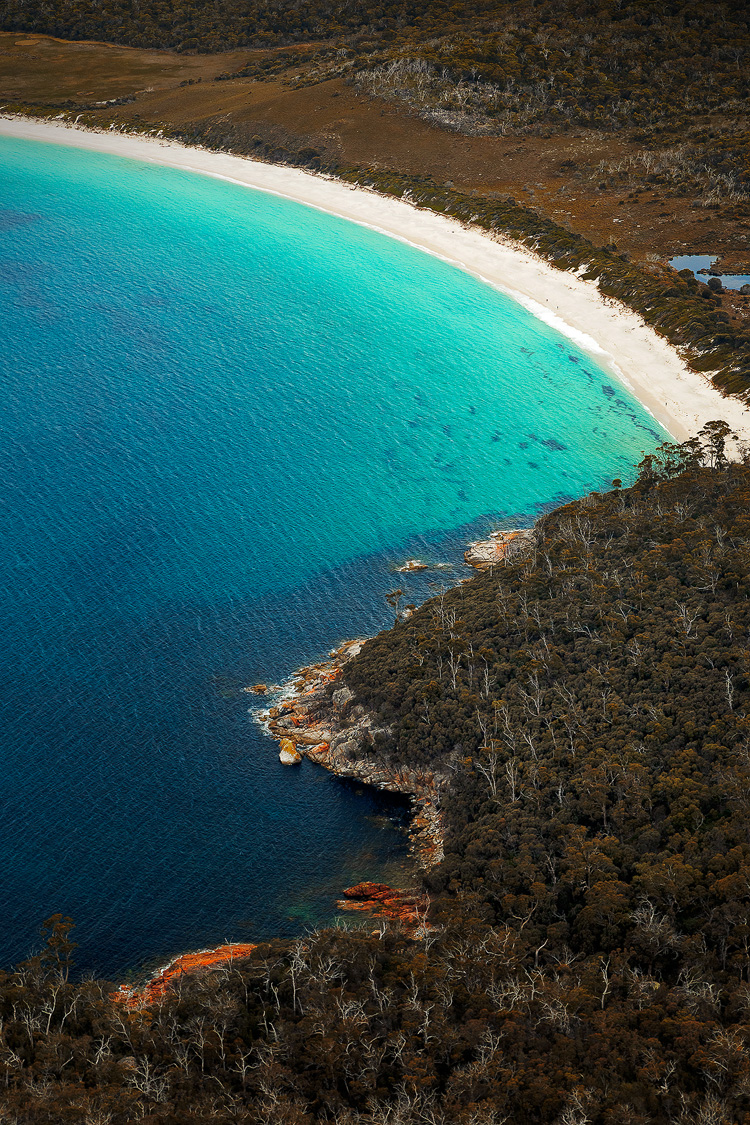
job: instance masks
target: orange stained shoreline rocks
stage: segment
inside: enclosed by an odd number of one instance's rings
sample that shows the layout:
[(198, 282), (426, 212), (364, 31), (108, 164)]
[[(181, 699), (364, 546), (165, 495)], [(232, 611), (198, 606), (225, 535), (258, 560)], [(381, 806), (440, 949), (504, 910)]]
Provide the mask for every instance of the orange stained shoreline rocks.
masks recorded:
[(165, 998), (170, 987), (184, 975), (213, 970), (249, 956), (256, 947), (256, 944), (242, 943), (232, 943), (222, 945), (213, 949), (184, 954), (174, 959), (153, 975), (145, 985), (138, 987), (123, 985), (110, 997), (113, 1001), (124, 1004), (128, 1009), (137, 1009), (160, 1001)]
[(464, 555), (465, 562), (476, 569), (483, 570), (495, 564), (516, 561), (521, 558), (529, 548), (533, 529), (494, 530), (486, 540), (482, 540), (471, 543)]
[(383, 883), (365, 882), (343, 890), (344, 899), (337, 902), (337, 907), (344, 911), (370, 913), (375, 919), (385, 919), (398, 922), (405, 933), (410, 936), (416, 936), (417, 932), (424, 929), (428, 903), (426, 896), (412, 891), (401, 891)]
[[(142, 986), (121, 985), (117, 991), (111, 994), (111, 1000), (133, 1011), (159, 1003), (166, 998), (171, 988), (185, 976), (215, 970), (246, 958), (258, 947), (255, 943), (228, 943), (212, 949), (179, 955), (159, 970)], [(335, 904), (342, 911), (370, 913), (376, 920), (381, 919), (398, 922), (407, 936), (415, 937), (424, 931), (428, 902), (426, 896), (414, 891), (402, 891), (383, 883), (365, 882), (343, 890), (344, 898)]]

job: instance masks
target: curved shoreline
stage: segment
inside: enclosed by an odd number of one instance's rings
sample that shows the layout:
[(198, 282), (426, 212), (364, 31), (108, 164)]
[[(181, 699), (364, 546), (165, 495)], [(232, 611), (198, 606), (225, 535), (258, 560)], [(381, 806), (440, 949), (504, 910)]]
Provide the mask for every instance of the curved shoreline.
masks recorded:
[(366, 750), (374, 745), (374, 735), (385, 732), (378, 725), (376, 717), (361, 707), (349, 708), (354, 698), (342, 679), (343, 668), (371, 638), (359, 638), (343, 642), (321, 660), (297, 669), (280, 688), (276, 703), (267, 713), (262, 707), (254, 712), (254, 718), (269, 736), (281, 745), (281, 756), (292, 751), (297, 757), (280, 758), (286, 765), (305, 757), (341, 778), (355, 780), (371, 787), (408, 796), (412, 805), (410, 817), (410, 850), (425, 872), (442, 861), (444, 854), (444, 833), (440, 802), (441, 786), (448, 780), (431, 770), (420, 771), (403, 766), (395, 769), (370, 758)]
[(0, 115), (0, 135), (84, 148), (203, 174), (286, 198), (356, 223), (409, 244), (466, 271), (510, 297), (586, 351), (630, 391), (676, 441), (685, 441), (710, 420), (724, 418), (739, 437), (750, 441), (750, 410), (737, 398), (723, 395), (705, 376), (691, 370), (673, 347), (627, 306), (600, 293), (596, 283), (556, 268), (511, 238), (498, 237), (398, 199), (326, 176), (141, 135), (84, 130), (67, 123)]
[[(0, 135), (92, 150), (208, 176), (284, 198), (361, 225), (412, 246), (461, 269), (508, 296), (590, 354), (640, 401), (676, 441), (684, 441), (711, 419), (724, 418), (739, 437), (750, 441), (750, 410), (739, 399), (724, 396), (705, 377), (689, 369), (673, 347), (624, 304), (600, 294), (596, 283), (556, 268), (511, 238), (499, 237), (397, 199), (323, 175), (139, 135), (85, 130), (66, 124), (0, 115)], [(407, 771), (393, 775), (375, 774), (365, 760), (345, 760), (347, 740), (338, 747), (325, 743), (304, 748), (304, 755), (338, 775), (411, 796), (415, 803), (414, 820), (418, 820), (413, 847), (426, 869), (442, 859), (443, 837), (438, 785), (433, 777), (415, 777)], [(144, 996), (156, 1000), (181, 973), (217, 966), (256, 948), (252, 944), (234, 943), (177, 957), (157, 971), (142, 992), (122, 986), (117, 999), (129, 1006), (144, 1004)], [(338, 730), (352, 742), (361, 734), (355, 721)]]

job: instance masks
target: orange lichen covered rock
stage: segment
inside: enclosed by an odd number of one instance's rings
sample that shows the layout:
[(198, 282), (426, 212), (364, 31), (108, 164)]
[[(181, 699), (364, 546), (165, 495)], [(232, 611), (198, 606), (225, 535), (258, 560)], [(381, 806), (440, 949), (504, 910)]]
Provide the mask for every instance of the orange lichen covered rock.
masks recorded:
[(288, 765), (301, 763), (301, 755), (297, 749), (295, 742), (290, 739), (285, 738), (281, 740), (279, 758), (282, 763)]
[(125, 1004), (129, 1008), (139, 1008), (159, 1001), (165, 997), (170, 986), (186, 974), (216, 969), (226, 964), (250, 955), (257, 946), (247, 943), (233, 943), (220, 946), (214, 949), (185, 954), (176, 958), (159, 971), (141, 988), (135, 988), (123, 985), (110, 997), (116, 1002)]
[(327, 752), (329, 749), (329, 742), (323, 742), (319, 744), (307, 747), (307, 754), (321, 754)]
[(395, 892), (393, 888), (386, 884), (370, 882), (364, 882), (346, 889), (342, 892), (346, 898), (370, 900), (379, 898), (383, 896), (392, 896)]
[(404, 930), (413, 935), (424, 926), (427, 904), (425, 897), (419, 893), (399, 890), (382, 883), (364, 882), (343, 891), (345, 898), (336, 904), (340, 910), (358, 912), (368, 912), (375, 916), (399, 922)]

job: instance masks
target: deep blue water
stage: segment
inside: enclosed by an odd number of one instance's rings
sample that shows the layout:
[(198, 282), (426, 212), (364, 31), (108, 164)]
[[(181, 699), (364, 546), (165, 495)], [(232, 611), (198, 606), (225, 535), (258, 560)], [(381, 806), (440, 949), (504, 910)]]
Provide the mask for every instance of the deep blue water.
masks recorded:
[[(458, 563), (467, 538), (510, 516), (530, 520), (547, 505), (632, 474), (632, 464), (666, 436), (634, 399), (582, 352), (512, 302), (454, 268), (386, 237), (296, 204), (201, 176), (79, 150), (0, 138), (0, 298), (4, 311), (0, 359), (0, 635), (3, 643), (0, 760), (0, 965), (28, 954), (42, 919), (56, 910), (78, 923), (78, 967), (112, 975), (192, 947), (292, 933), (332, 918), (339, 889), (362, 877), (407, 878), (402, 806), (342, 782), (309, 764), (286, 770), (248, 713), (247, 683), (279, 680), (346, 637), (374, 631), (387, 624), (392, 562), (417, 554)], [(429, 594), (434, 574), (397, 578), (415, 601)]]

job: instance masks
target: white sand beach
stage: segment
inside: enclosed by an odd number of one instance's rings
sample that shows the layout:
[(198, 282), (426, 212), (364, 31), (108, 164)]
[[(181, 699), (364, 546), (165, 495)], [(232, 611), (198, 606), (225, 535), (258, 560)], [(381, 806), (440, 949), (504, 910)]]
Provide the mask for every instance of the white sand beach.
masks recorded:
[(429, 211), (421, 211), (408, 203), (320, 175), (157, 139), (117, 133), (80, 130), (69, 124), (0, 116), (0, 135), (74, 146), (193, 171), (282, 196), (369, 227), (413, 245), (456, 265), (510, 296), (590, 353), (635, 395), (677, 442), (694, 435), (707, 421), (723, 418), (741, 438), (750, 441), (750, 410), (737, 399), (722, 395), (705, 376), (689, 370), (675, 350), (628, 307), (601, 295), (596, 284), (556, 268), (511, 239), (499, 239)]

